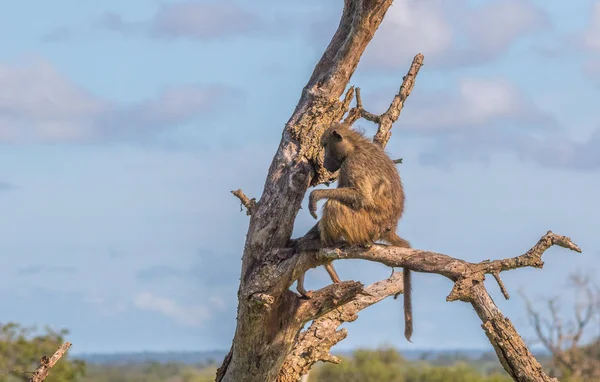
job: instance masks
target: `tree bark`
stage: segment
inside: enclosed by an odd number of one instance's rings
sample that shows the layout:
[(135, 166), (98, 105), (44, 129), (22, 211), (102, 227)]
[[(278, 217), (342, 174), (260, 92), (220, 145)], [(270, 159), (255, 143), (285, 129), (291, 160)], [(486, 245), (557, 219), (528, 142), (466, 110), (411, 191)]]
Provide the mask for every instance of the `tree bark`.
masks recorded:
[(355, 321), (358, 317), (358, 312), (378, 302), (391, 295), (395, 295), (403, 292), (403, 277), (401, 272), (394, 272), (390, 278), (377, 282), (366, 288), (365, 294), (358, 296), (350, 302), (313, 321), (309, 328), (301, 333), (293, 349), (287, 357), (278, 375), (277, 382), (295, 382), (317, 362), (321, 361), (335, 363), (341, 363), (338, 358), (330, 354), (330, 349), (347, 337), (347, 329), (337, 330), (342, 323)]
[[(506, 371), (515, 381), (551, 381), (531, 354), (508, 319), (503, 316), (491, 299), (483, 283), (486, 273), (494, 276), (506, 298), (508, 294), (499, 277), (500, 272), (525, 266), (542, 267), (541, 255), (550, 245), (558, 245), (577, 251), (581, 250), (567, 238), (549, 232), (526, 254), (509, 259), (471, 263), (442, 254), (421, 250), (375, 245), (368, 250), (349, 247), (325, 248), (314, 254), (297, 254), (288, 246), (295, 219), (308, 187), (335, 180), (337, 175), (329, 173), (321, 166), (322, 159), (319, 139), (325, 128), (346, 116), (345, 121), (351, 123), (361, 117), (380, 125), (374, 141), (384, 147), (391, 135), (391, 129), (414, 85), (415, 78), (423, 62), (423, 55), (417, 54), (397, 94), (386, 112), (378, 116), (368, 112), (363, 108), (360, 90), (356, 88), (356, 107), (349, 109), (355, 92), (351, 86), (342, 101), (340, 99), (366, 47), (372, 38), (393, 0), (345, 0), (343, 13), (337, 30), (304, 89), (294, 112), (284, 128), (279, 146), (269, 169), (262, 195), (258, 202), (248, 197), (240, 190), (232, 191), (247, 209), (250, 220), (244, 251), (238, 297), (237, 325), (231, 349), (217, 373), (217, 381), (238, 382), (298, 381), (317, 361), (340, 362), (329, 353), (330, 348), (346, 337), (346, 331), (337, 329), (342, 323), (355, 320), (359, 311), (385, 298), (402, 292), (402, 277), (394, 272), (390, 278), (365, 288), (360, 282), (346, 281), (331, 285), (314, 292), (308, 301), (288, 289), (302, 273), (333, 259), (353, 258), (379, 262), (392, 267), (405, 267), (417, 272), (437, 273), (455, 282), (447, 301), (461, 300), (472, 304), (483, 323), (483, 327)], [(309, 328), (301, 333), (304, 325), (311, 321)]]

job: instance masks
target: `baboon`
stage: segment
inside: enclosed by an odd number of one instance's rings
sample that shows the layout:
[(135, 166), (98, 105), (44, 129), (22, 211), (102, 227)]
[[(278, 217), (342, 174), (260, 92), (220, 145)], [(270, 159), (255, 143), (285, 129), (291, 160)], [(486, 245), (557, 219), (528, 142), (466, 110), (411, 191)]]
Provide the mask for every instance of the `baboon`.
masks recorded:
[[(338, 185), (335, 189), (314, 189), (309, 196), (309, 211), (316, 220), (317, 201), (328, 198), (323, 208), (321, 220), (303, 237), (299, 239), (297, 244), (301, 250), (317, 250), (316, 240), (320, 247), (334, 245), (344, 242), (350, 245), (370, 246), (376, 241), (383, 241), (395, 246), (410, 248), (410, 243), (396, 234), (397, 224), (403, 213), (405, 196), (400, 176), (393, 161), (386, 155), (382, 148), (346, 124), (334, 124), (325, 131), (320, 141), (325, 152), (323, 165), (330, 173), (339, 170)], [(411, 273), (409, 269), (404, 268), (404, 297), (405, 337), (410, 341), (412, 332)], [(331, 262), (324, 265), (334, 283), (341, 282)], [(307, 293), (304, 287), (304, 274), (298, 278), (297, 289), (300, 294), (307, 297)]]

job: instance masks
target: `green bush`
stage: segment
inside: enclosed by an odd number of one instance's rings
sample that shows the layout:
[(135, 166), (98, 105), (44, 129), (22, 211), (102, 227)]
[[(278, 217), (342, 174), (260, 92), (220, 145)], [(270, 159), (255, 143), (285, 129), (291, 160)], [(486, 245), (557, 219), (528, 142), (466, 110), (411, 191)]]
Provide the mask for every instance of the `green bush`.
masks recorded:
[[(34, 335), (36, 328), (24, 328), (15, 323), (0, 325), (0, 382), (28, 381), (31, 376), (31, 372), (37, 368), (41, 357), (46, 356), (50, 357), (65, 341), (64, 337), (69, 333), (66, 329), (57, 332), (47, 328), (45, 333)], [(70, 382), (77, 381), (85, 372), (85, 362), (70, 359), (67, 352), (52, 369), (46, 381), (51, 382)]]

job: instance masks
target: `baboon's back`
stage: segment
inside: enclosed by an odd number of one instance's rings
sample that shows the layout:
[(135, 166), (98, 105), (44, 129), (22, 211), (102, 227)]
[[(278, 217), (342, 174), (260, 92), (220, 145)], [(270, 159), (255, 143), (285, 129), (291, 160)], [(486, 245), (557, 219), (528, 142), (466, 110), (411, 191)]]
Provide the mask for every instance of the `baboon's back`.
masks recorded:
[(352, 154), (347, 157), (341, 167), (338, 182), (338, 188), (349, 187), (357, 189), (364, 199), (360, 209), (352, 209), (335, 200), (327, 200), (323, 212), (323, 218), (320, 224), (325, 235), (322, 239), (330, 244), (343, 239), (350, 244), (366, 244), (383, 238), (388, 229), (394, 231), (403, 212), (404, 196), (401, 180), (394, 163), (381, 148), (370, 141), (359, 133), (349, 129), (345, 132), (344, 139), (351, 139), (355, 149)]

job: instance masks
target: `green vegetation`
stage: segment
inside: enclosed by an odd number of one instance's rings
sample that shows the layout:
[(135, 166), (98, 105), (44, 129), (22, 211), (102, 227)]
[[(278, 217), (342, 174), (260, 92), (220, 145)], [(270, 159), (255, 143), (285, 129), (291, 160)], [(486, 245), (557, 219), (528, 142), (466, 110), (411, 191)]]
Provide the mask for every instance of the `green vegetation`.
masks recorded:
[(510, 382), (511, 380), (506, 374), (494, 365), (493, 371), (486, 373), (481, 370), (490, 366), (481, 360), (468, 361), (460, 360), (451, 363), (448, 356), (431, 362), (422, 361), (412, 362), (407, 361), (394, 349), (385, 347), (375, 350), (356, 350), (351, 357), (341, 359), (342, 363), (338, 365), (328, 364), (320, 365), (314, 368), (310, 375), (309, 382), (436, 382)]
[(82, 382), (214, 382), (216, 373), (217, 366), (213, 365), (187, 365), (179, 363), (168, 363), (164, 364), (153, 362), (151, 363), (123, 365), (88, 365), (88, 371), (85, 377), (80, 380)]
[[(309, 382), (431, 382), (510, 382), (511, 380), (503, 371), (495, 358), (486, 355), (476, 359), (472, 359), (460, 354), (452, 355), (447, 354), (429, 360), (409, 361), (394, 349), (387, 347), (383, 347), (375, 350), (360, 349), (355, 351), (348, 357), (340, 357), (344, 360), (340, 365), (320, 364), (314, 367), (309, 376)], [(214, 381), (217, 365), (213, 363), (188, 365), (171, 362), (165, 363), (148, 362), (144, 363), (132, 363), (124, 365), (109, 365), (88, 364), (86, 376), (80, 380), (86, 382), (201, 382)]]
[[(47, 328), (43, 334), (35, 334), (36, 328), (24, 328), (15, 323), (0, 325), (0, 382), (7, 382), (28, 381), (33, 371), (38, 367), (40, 359), (43, 355), (51, 356), (64, 341), (64, 337), (69, 333), (66, 329), (56, 332)], [(79, 381), (85, 370), (84, 362), (69, 359), (68, 355), (60, 360), (52, 370), (50, 375), (45, 381), (50, 382), (64, 382)]]
[[(407, 361), (394, 349), (385, 347), (375, 350), (357, 349), (350, 357), (340, 357), (344, 360), (340, 365), (320, 364), (311, 370), (308, 382), (499, 382), (510, 382), (511, 380), (501, 369), (496, 360), (490, 361), (483, 359), (470, 359), (460, 356), (453, 360), (449, 355), (427, 361)], [(86, 376), (80, 380), (86, 382), (205, 382), (214, 381), (217, 367), (214, 363), (189, 365), (178, 363), (163, 363), (149, 362), (140, 364), (114, 365), (88, 365)], [(492, 370), (487, 372), (482, 370)]]
[[(408, 360), (391, 347), (381, 347), (375, 350), (359, 349), (346, 356), (341, 356), (342, 363), (338, 365), (328, 364), (316, 364), (309, 374), (309, 382), (511, 382), (493, 353), (469, 356), (465, 353), (413, 354), (414, 360)], [(173, 362), (167, 360), (186, 359), (184, 355), (165, 357), (163, 362), (142, 361), (138, 358), (125, 355), (121, 358), (89, 363), (70, 358), (68, 354), (55, 365), (46, 382), (213, 382), (220, 358), (212, 354), (199, 363)], [(33, 328), (24, 328), (14, 323), (0, 325), (0, 382), (11, 382), (28, 381), (32, 371), (36, 369), (41, 356), (50, 356), (65, 340), (68, 330), (54, 331), (48, 328), (40, 334)], [(587, 374), (573, 372), (549, 357), (537, 357), (553, 375), (561, 375), (562, 382), (583, 382), (591, 379), (580, 375), (594, 375), (597, 371), (596, 364), (582, 361), (581, 366)], [(566, 353), (575, 364), (577, 360), (597, 359), (600, 347), (600, 340)]]

